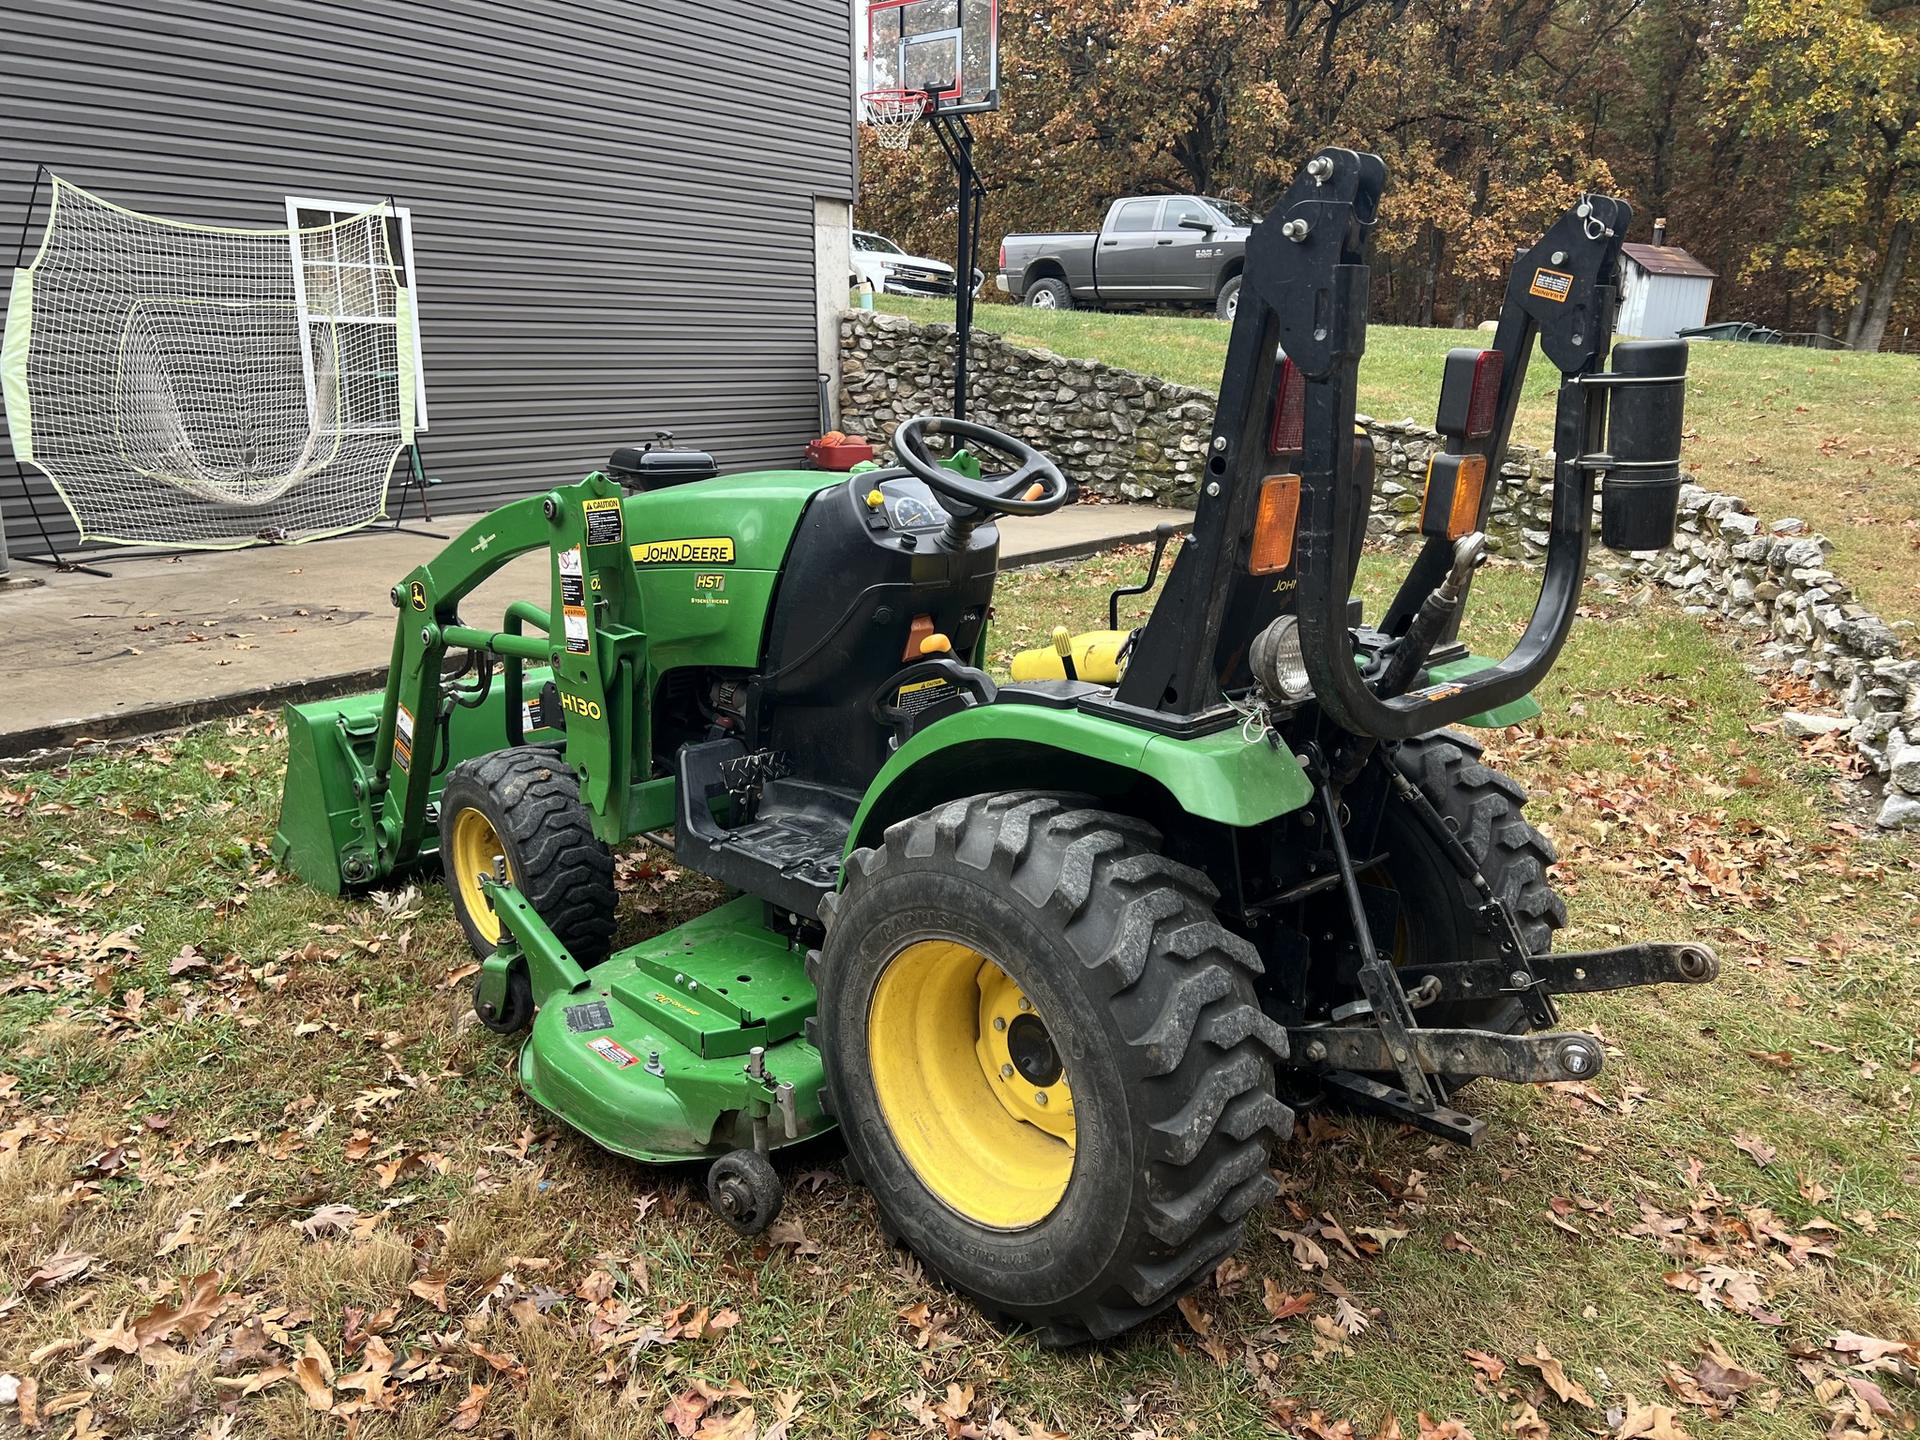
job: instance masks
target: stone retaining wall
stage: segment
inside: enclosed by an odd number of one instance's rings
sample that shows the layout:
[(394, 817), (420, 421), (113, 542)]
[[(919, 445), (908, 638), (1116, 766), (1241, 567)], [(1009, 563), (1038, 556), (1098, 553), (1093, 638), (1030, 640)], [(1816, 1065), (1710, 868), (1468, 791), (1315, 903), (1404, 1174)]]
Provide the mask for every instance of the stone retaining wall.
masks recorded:
[(1716, 615), (1754, 637), (1760, 662), (1785, 666), (1833, 694), (1839, 714), (1787, 714), (1784, 723), (1791, 734), (1842, 732), (1888, 784), (1877, 818), (1886, 827), (1920, 827), (1920, 661), (1904, 657), (1902, 635), (1856, 600), (1852, 590), (1827, 567), (1832, 544), (1795, 517), (1763, 523), (1742, 498), (1686, 484), (1681, 493), (1679, 529), (1673, 546), (1655, 555), (1607, 558), (1614, 564), (1675, 590), (1688, 613)]
[[(977, 330), (970, 349), (971, 418), (1027, 440), (1054, 456), (1082, 489), (1103, 496), (1191, 508), (1196, 499), (1217, 400), (1214, 393), (1106, 365), (1011, 345), (997, 335)], [(905, 418), (951, 409), (953, 327), (921, 324), (880, 312), (853, 311), (844, 320), (840, 428), (882, 443)], [(1413, 419), (1390, 422), (1362, 416), (1376, 450), (1375, 535), (1413, 534), (1428, 459), (1442, 437)], [(1513, 446), (1488, 532), (1496, 549), (1528, 558), (1542, 554), (1550, 504), (1551, 460), (1529, 447)]]
[[(1856, 750), (1889, 782), (1879, 816), (1882, 826), (1920, 826), (1920, 661), (1903, 658), (1901, 636), (1862, 606), (1827, 566), (1830, 544), (1794, 518), (1763, 524), (1742, 498), (1687, 485), (1682, 490), (1679, 532), (1671, 549), (1623, 558), (1595, 548), (1596, 563), (1673, 588), (1690, 613), (1716, 614), (1755, 639), (1759, 656), (1829, 688), (1845, 714), (1786, 718), (1801, 734), (1845, 730)], [(1083, 489), (1103, 496), (1189, 507), (1195, 502), (1216, 401), (1214, 393), (1105, 365), (1011, 345), (997, 335), (977, 331), (969, 354), (974, 419), (1024, 438), (1055, 457)], [(953, 330), (876, 312), (855, 311), (844, 320), (840, 427), (881, 444), (904, 418), (950, 409)], [(1413, 419), (1388, 422), (1361, 415), (1377, 453), (1372, 533), (1386, 539), (1413, 533), (1428, 460), (1442, 437)], [(1543, 553), (1550, 507), (1551, 453), (1512, 446), (1488, 531), (1496, 549), (1529, 560)]]

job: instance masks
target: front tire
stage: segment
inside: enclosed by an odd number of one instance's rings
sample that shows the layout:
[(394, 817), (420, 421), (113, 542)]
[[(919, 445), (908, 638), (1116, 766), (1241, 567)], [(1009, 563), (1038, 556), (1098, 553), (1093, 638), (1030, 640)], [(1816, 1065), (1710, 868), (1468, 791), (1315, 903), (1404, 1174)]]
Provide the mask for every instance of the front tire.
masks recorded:
[(457, 917), (476, 956), (491, 956), (501, 940), (502, 924), (486, 900), (479, 880), (484, 873), (505, 874), (580, 964), (590, 966), (606, 959), (615, 931), (616, 896), (611, 852), (594, 834), (572, 770), (551, 748), (516, 746), (464, 761), (451, 772), (440, 798), (440, 855)]
[(1039, 1327), (1043, 1341), (1059, 1345), (1117, 1335), (1170, 1305), (1239, 1245), (1247, 1213), (1276, 1192), (1267, 1165), (1270, 1144), (1290, 1133), (1293, 1113), (1274, 1096), (1274, 1062), (1286, 1058), (1286, 1034), (1258, 1008), (1251, 982), (1262, 966), (1253, 947), (1214, 919), (1215, 889), (1202, 874), (1162, 857), (1150, 825), (1057, 796), (1014, 793), (958, 800), (890, 827), (881, 846), (854, 853), (843, 890), (823, 911), (819, 1014), (830, 1105), (889, 1230), (995, 1318)]
[[(1566, 906), (1550, 885), (1549, 868), (1557, 858), (1551, 841), (1524, 819), (1525, 789), (1508, 776), (1480, 762), (1481, 746), (1456, 732), (1438, 732), (1406, 740), (1391, 748), (1389, 759), (1427, 798), (1470, 854), (1496, 896), (1508, 907), (1531, 954), (1549, 951), (1554, 931), (1566, 925)], [(1499, 956), (1496, 940), (1474, 922), (1480, 897), (1450, 864), (1437, 842), (1405, 806), (1393, 805), (1384, 821), (1381, 845), (1390, 857), (1386, 876), (1399, 895), (1403, 911), (1421, 922), (1408, 927), (1395, 959), (1401, 969)], [(1479, 1028), (1519, 1034), (1529, 1027), (1525, 1007), (1515, 998), (1438, 1005), (1418, 1013), (1422, 1026)]]
[(1064, 280), (1053, 278), (1036, 280), (1029, 288), (1024, 303), (1031, 308), (1070, 310), (1075, 307), (1071, 290)]

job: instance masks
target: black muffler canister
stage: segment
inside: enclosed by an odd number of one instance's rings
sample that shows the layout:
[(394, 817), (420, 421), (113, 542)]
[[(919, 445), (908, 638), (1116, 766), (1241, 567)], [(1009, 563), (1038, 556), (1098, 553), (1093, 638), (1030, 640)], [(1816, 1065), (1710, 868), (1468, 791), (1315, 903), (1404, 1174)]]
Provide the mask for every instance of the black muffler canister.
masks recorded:
[(1681, 480), (1679, 468), (1684, 422), (1684, 387), (1689, 342), (1679, 339), (1621, 342), (1612, 351), (1612, 374), (1620, 378), (1612, 387), (1608, 449), (1614, 463), (1603, 482), (1601, 534), (1603, 546), (1616, 551), (1651, 551), (1669, 547), (1674, 537)]

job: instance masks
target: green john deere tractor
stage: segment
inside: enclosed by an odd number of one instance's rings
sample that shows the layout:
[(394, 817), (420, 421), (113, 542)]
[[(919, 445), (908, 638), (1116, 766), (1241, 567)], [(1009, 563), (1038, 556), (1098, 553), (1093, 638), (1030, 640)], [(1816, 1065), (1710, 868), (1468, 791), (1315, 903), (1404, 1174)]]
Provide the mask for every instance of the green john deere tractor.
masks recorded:
[[(1355, 377), (1366, 334), (1369, 239), (1385, 174), (1378, 158), (1330, 148), (1314, 156), (1252, 239), (1195, 521), (1147, 623), (1133, 635), (1065, 636), (998, 685), (983, 668), (999, 553), (996, 516), (1047, 514), (1069, 498), (1060, 469), (1018, 439), (950, 418), (915, 418), (894, 437), (899, 469), (718, 474), (660, 451), (495, 511), (392, 590), (400, 616), (384, 693), (289, 709), (290, 764), (276, 854), (317, 887), (343, 893), (437, 858), (481, 967), (473, 1003), (489, 1029), (527, 1035), (518, 1064), (530, 1095), (608, 1149), (649, 1162), (706, 1162), (712, 1203), (742, 1233), (765, 1227), (782, 1202), (770, 1152), (838, 1128), (892, 1233), (990, 1312), (1061, 1343), (1115, 1335), (1169, 1305), (1237, 1245), (1301, 1103), (1358, 1105), (1470, 1144), (1483, 1123), (1452, 1104), (1463, 1081), (1588, 1079), (1603, 1063), (1595, 1037), (1557, 1029), (1554, 994), (1712, 978), (1713, 953), (1690, 942), (1549, 955), (1564, 909), (1550, 886), (1551, 845), (1522, 818), (1524, 794), (1455, 729), (1523, 720), (1573, 621), (1601, 481), (1601, 539), (1623, 550), (1664, 545), (1675, 523), (1685, 342), (1610, 343), (1627, 206), (1589, 196), (1516, 260), (1491, 348), (1447, 356), (1418, 554), (1395, 600), (1370, 623), (1351, 594), (1373, 485), (1371, 454), (1355, 432)], [(1473, 656), (1455, 638), (1534, 341), (1560, 373), (1551, 531), (1537, 609), (1512, 654)], [(644, 835), (738, 895), (700, 918), (616, 952), (612, 848)], [(460, 601), (511, 557), (549, 554), (548, 603), (513, 603), (498, 630), (464, 624)]]

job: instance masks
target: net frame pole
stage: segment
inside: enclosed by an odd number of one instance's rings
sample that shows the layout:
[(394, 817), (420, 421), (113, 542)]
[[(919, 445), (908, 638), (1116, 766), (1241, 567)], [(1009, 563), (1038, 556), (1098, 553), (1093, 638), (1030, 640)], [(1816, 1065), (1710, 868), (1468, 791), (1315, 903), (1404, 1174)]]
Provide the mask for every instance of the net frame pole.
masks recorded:
[[(404, 448), (407, 480), (403, 486), (391, 529), (396, 533), (406, 533), (439, 540), (451, 539), (451, 535), (417, 528), (408, 529), (403, 525), (409, 491), (418, 490), (424, 520), (433, 523), (428, 497), (428, 480), (425, 473), (416, 431), (415, 437), (409, 440)], [(386, 199), (390, 258), (397, 272), (401, 286), (411, 288), (413, 277), (408, 265), (399, 212), (394, 194), (390, 192)], [(401, 336), (396, 325), (396, 348), (400, 343), (412, 344), (412, 335)], [(414, 397), (409, 396), (404, 403), (412, 403)]]
[[(48, 531), (32, 489), (32, 479), (23, 464), (16, 458), (12, 460), (16, 481), (27, 504), (37, 532), (50, 553), (51, 558), (44, 555), (9, 555), (9, 559), (15, 559), (48, 567), (60, 573), (82, 573), (101, 578), (111, 578), (111, 572), (70, 558), (63, 553)], [(42, 185), (49, 172), (45, 162), (36, 162), (35, 175), (17, 239), (14, 270), (24, 268), (27, 240), (30, 234), (33, 212), (37, 206)]]
[(989, 191), (973, 161), (973, 135), (965, 112), (955, 114), (943, 109), (938, 91), (931, 91), (927, 119), (955, 174), (959, 192), (956, 219), (955, 353), (952, 412), (955, 418), (968, 418), (970, 354), (975, 305), (973, 278), (977, 265), (981, 218)]

